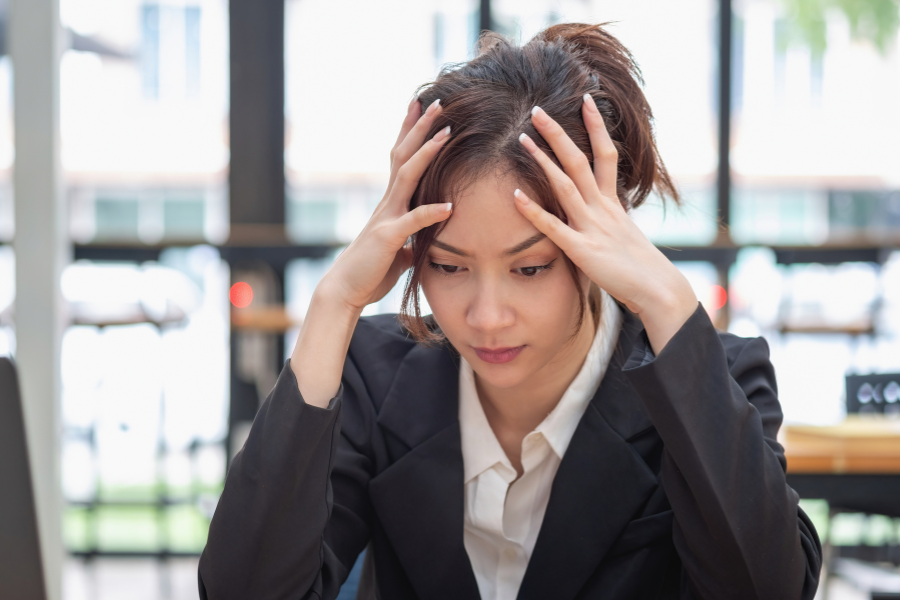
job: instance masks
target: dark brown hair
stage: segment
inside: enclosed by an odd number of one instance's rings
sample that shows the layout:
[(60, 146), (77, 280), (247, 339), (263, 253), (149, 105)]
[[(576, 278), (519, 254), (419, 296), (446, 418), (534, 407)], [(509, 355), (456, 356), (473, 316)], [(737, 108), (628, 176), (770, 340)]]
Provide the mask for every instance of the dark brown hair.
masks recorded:
[[(420, 88), (419, 97), (423, 110), (438, 98), (444, 108), (430, 129), (429, 138), (448, 125), (452, 127), (451, 136), (422, 177), (410, 203), (410, 209), (426, 203), (453, 202), (474, 180), (497, 173), (513, 175), (525, 191), (548, 211), (566, 222), (566, 217), (542, 168), (517, 140), (524, 131), (559, 165), (549, 146), (531, 125), (531, 108), (538, 105), (557, 121), (593, 165), (591, 145), (581, 114), (584, 93), (593, 96), (618, 152), (617, 194), (626, 211), (639, 206), (653, 189), (678, 203), (679, 195), (658, 153), (652, 129), (652, 112), (643, 93), (641, 73), (629, 51), (600, 25), (560, 24), (544, 30), (523, 46), (516, 46), (498, 34), (486, 33), (479, 39), (478, 56), (469, 62), (444, 68), (435, 81)], [(417, 295), (429, 247), (446, 221), (419, 231), (412, 240), (413, 259), (399, 317), (416, 341), (435, 342), (443, 339), (422, 320)], [(578, 328), (584, 316), (584, 297), (574, 264), (566, 261), (582, 300)]]

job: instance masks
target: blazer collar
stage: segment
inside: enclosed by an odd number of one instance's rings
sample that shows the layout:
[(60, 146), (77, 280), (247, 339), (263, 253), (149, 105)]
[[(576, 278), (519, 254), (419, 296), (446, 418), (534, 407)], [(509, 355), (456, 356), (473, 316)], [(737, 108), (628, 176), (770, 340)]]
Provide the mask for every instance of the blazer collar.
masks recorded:
[[(459, 357), (449, 345), (430, 348), (416, 345), (403, 359), (376, 421), (411, 450), (371, 480), (369, 490), (374, 509), (418, 596), (446, 600), (480, 597), (463, 541), (464, 477), (458, 416)], [(652, 426), (641, 401), (621, 371), (643, 329), (638, 318), (623, 308), (624, 318), (617, 346), (600, 386), (578, 426), (557, 473), (537, 543), (520, 590), (519, 599), (572, 598), (604, 557), (606, 552), (658, 483), (656, 478), (627, 440)], [(572, 540), (591, 539), (589, 544), (572, 544)]]
[(459, 356), (449, 343), (430, 348), (416, 344), (407, 354), (399, 366), (395, 378), (386, 395), (377, 419), (378, 424), (389, 431), (411, 448), (418, 446), (439, 432), (454, 424), (458, 424), (458, 388)]
[[(540, 532), (518, 595), (519, 600), (574, 597), (602, 560), (611, 546), (658, 485), (657, 477), (627, 440), (653, 426), (640, 398), (625, 377), (622, 368), (643, 328), (638, 319), (625, 310), (625, 318), (617, 347), (600, 387), (580, 422), (556, 475)], [(573, 540), (590, 540), (585, 543), (573, 543)]]
[[(377, 419), (378, 424), (389, 431), (412, 449), (442, 430), (458, 422), (458, 392), (460, 361), (459, 354), (447, 343), (432, 347), (414, 345), (401, 362), (396, 375), (386, 395)], [(636, 394), (621, 372), (636, 343), (645, 335), (643, 325), (638, 317), (622, 305), (618, 305), (624, 314), (617, 344), (600, 388), (594, 396), (592, 403), (617, 433), (626, 440), (651, 426), (651, 422)], [(621, 395), (608, 393), (601, 397), (604, 386), (622, 391)]]
[(407, 355), (400, 366), (377, 419), (378, 424), (409, 447), (410, 451), (371, 480), (369, 484), (369, 495), (376, 513), (418, 597), (440, 600), (458, 600), (479, 597), (477, 585), (463, 542), (464, 479), (458, 416), (458, 355), (448, 346), (433, 348), (416, 346)]

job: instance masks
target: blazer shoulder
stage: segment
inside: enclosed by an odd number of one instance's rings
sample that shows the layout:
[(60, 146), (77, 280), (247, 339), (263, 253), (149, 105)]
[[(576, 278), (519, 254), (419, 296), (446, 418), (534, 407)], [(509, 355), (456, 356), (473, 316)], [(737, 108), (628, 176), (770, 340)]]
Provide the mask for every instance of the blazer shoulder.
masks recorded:
[(396, 313), (360, 317), (351, 339), (350, 351), (356, 358), (371, 357), (373, 353), (387, 352), (390, 356), (394, 354), (393, 350), (399, 351), (403, 355), (415, 346), (415, 341), (407, 330), (400, 322)]
[(731, 333), (721, 332), (717, 333), (725, 351), (729, 367), (733, 367), (748, 360), (752, 362), (769, 362), (770, 351), (767, 341), (762, 337), (741, 337)]
[(399, 321), (396, 314), (381, 314), (360, 318), (352, 336), (345, 366), (345, 379), (357, 374), (373, 399), (378, 406), (392, 384), (400, 365), (409, 353), (416, 345), (415, 341)]

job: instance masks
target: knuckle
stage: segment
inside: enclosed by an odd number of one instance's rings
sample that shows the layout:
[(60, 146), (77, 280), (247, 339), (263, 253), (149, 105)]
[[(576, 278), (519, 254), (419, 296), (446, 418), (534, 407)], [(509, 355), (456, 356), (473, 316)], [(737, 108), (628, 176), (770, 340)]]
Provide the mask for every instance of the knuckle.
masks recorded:
[(546, 214), (544, 219), (546, 231), (548, 235), (553, 235), (559, 232), (562, 223), (559, 219), (549, 214)]
[(584, 153), (578, 151), (573, 158), (573, 160), (576, 165), (576, 167), (583, 170), (590, 167), (590, 163)]
[(618, 160), (618, 152), (614, 145), (609, 144), (603, 147), (600, 152), (601, 158), (605, 160)]
[(410, 159), (409, 153), (402, 148), (398, 148), (394, 153), (392, 158), (394, 162), (402, 166)]
[(399, 167), (397, 171), (396, 181), (405, 184), (410, 183), (413, 179), (410, 168), (407, 163), (405, 163)]
[(571, 180), (564, 180), (559, 183), (558, 189), (560, 194), (564, 197), (572, 197), (577, 195), (578, 193), (577, 187), (575, 185)]

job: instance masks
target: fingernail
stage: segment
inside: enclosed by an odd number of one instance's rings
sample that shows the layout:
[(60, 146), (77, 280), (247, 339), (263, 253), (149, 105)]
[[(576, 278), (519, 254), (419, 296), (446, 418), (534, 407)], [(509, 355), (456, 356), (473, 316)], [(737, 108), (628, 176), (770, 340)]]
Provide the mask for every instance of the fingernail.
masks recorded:
[(523, 132), (520, 135), (518, 138), (519, 142), (524, 144), (525, 142), (528, 138), (527, 134)]
[(515, 198), (521, 203), (526, 204), (528, 200), (521, 191), (520, 189), (515, 189), (514, 194)]
[(450, 212), (452, 209), (452, 203), (444, 203), (440, 205), (439, 211), (442, 212)]
[(429, 107), (426, 112), (428, 113), (432, 113), (439, 107), (440, 103), (440, 99), (436, 99)]
[(536, 116), (541, 112), (543, 112), (543, 108), (542, 110), (539, 106), (534, 106), (531, 112), (532, 116)]
[(433, 137), (433, 141), (436, 143), (442, 142), (450, 135), (451, 127), (447, 126), (441, 130)]
[(592, 94), (587, 93), (583, 95), (583, 99), (585, 103), (595, 107), (596, 106), (591, 95)]

